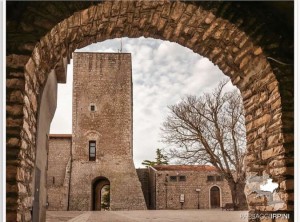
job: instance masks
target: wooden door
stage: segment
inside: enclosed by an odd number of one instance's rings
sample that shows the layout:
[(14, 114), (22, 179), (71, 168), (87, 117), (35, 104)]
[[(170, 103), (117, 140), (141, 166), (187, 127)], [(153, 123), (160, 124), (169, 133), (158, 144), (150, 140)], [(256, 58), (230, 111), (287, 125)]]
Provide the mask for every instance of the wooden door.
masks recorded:
[(211, 188), (210, 193), (211, 208), (219, 208), (220, 206), (220, 189), (216, 186), (215, 186)]

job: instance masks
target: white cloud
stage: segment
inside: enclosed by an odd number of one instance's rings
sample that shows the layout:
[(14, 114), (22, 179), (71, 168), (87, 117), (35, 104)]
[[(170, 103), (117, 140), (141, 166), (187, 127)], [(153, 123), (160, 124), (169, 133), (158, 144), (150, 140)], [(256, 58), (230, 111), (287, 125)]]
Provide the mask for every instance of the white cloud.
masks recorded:
[[(122, 38), (123, 52), (128, 52), (132, 53), (133, 88), (133, 125), (134, 159), (136, 167), (142, 167), (141, 162), (146, 159), (153, 160), (155, 157), (155, 149), (164, 147), (165, 145), (159, 142), (160, 138), (160, 128), (167, 115), (167, 106), (178, 102), (186, 94), (194, 94), (199, 95), (203, 92), (208, 90), (212, 87), (216, 86), (219, 80), (225, 77), (223, 73), (207, 59), (199, 55), (194, 53), (189, 49), (172, 42), (143, 38), (134, 39)], [(71, 80), (72, 72), (70, 65), (68, 68), (68, 82), (65, 86), (66, 90), (59, 86), (58, 105), (57, 111), (51, 127), (51, 133), (71, 133), (71, 107)], [(116, 52), (120, 49), (121, 43), (121, 39), (114, 39), (91, 45), (79, 50), (82, 51), (105, 52)]]

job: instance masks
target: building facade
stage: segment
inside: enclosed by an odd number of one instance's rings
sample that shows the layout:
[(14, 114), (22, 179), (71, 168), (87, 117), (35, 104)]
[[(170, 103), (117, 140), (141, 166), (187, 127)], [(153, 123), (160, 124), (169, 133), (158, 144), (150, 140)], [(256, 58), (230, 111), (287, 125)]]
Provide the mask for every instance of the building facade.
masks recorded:
[[(140, 183), (133, 163), (132, 152), (132, 87), (131, 54), (127, 53), (73, 53), (74, 62), (73, 81), (73, 113), (72, 134), (71, 138), (53, 138), (49, 150), (60, 150), (60, 145), (55, 145), (64, 143), (66, 150), (63, 152), (68, 154), (67, 147), (69, 148), (70, 163), (67, 157), (63, 158), (65, 170), (60, 169), (65, 176), (59, 175), (57, 171), (52, 174), (57, 174), (56, 179), (51, 173), (50, 169), (48, 173), (49, 190), (48, 194), (49, 210), (56, 205), (53, 196), (55, 192), (61, 189), (67, 192), (67, 201), (62, 197), (61, 205), (63, 209), (72, 210), (98, 210), (99, 203), (97, 202), (101, 193), (101, 187), (110, 184), (110, 208), (113, 210), (129, 210), (146, 209), (146, 205), (144, 199)], [(52, 162), (50, 160), (56, 158), (49, 152), (49, 169), (57, 168), (56, 161)]]
[(149, 182), (148, 186), (149, 192), (149, 198), (148, 207), (151, 209), (207, 209), (222, 207), (226, 203), (232, 203), (232, 199), (230, 189), (227, 182), (217, 171), (215, 167), (204, 165), (159, 165), (157, 166), (149, 167), (148, 171), (149, 177)]

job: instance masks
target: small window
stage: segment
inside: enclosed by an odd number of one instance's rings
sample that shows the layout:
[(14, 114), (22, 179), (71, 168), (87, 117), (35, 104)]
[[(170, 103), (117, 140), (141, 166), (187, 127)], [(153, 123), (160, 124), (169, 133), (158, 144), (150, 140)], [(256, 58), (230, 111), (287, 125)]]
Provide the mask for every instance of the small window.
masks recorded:
[(89, 141), (89, 161), (95, 161), (96, 159), (96, 141)]
[(55, 184), (55, 177), (53, 177), (52, 180), (52, 184)]
[(170, 182), (176, 182), (177, 180), (177, 176), (170, 176)]
[(90, 108), (91, 111), (95, 111), (95, 105), (91, 105)]
[(179, 176), (179, 181), (186, 181), (186, 176)]
[(215, 177), (213, 176), (207, 176), (207, 181), (214, 181), (215, 179)]
[(216, 181), (223, 181), (223, 176), (216, 176)]

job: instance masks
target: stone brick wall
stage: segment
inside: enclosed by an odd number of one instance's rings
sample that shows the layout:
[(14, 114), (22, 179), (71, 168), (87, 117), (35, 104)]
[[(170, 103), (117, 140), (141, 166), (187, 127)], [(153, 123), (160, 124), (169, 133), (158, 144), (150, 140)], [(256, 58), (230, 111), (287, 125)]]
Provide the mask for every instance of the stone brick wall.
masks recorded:
[[(268, 14), (261, 3), (229, 2), (189, 2), (167, 1), (108, 1), (94, 4), (77, 2), (43, 2), (39, 3), (9, 2), (7, 28), (8, 32), (6, 65), (7, 69), (6, 93), (7, 171), (7, 218), (11, 221), (31, 221), (31, 197), (36, 153), (37, 111), (40, 105), (38, 97), (42, 92), (50, 70), (55, 70), (59, 83), (64, 81), (64, 66), (70, 59), (74, 50), (95, 42), (122, 36), (133, 37), (146, 36), (176, 42), (209, 59), (223, 71), (240, 90), (244, 100), (247, 131), (247, 156), (245, 164), (248, 179), (247, 192), (249, 206), (251, 211), (292, 212), (294, 208), (293, 165), (294, 161), (294, 137), (293, 40), (292, 22), (281, 16), (271, 7)], [(251, 181), (256, 177), (269, 177), (280, 186), (275, 193), (276, 198), (281, 201), (280, 206), (269, 206), (268, 202), (258, 202), (250, 200), (252, 191), (256, 184)], [(286, 14), (293, 15), (293, 6)]]
[(149, 190), (150, 194), (149, 201), (149, 209), (153, 210), (156, 209), (156, 170), (150, 170), (149, 168)]
[[(110, 191), (111, 199), (110, 206), (112, 210), (137, 209), (146, 209), (145, 201), (133, 162), (132, 155), (132, 84), (131, 61), (131, 54), (125, 53), (74, 53), (73, 107), (73, 128), (72, 151), (72, 166), (70, 196), (70, 210), (93, 210), (92, 192), (93, 182), (100, 177), (104, 177), (109, 180), (111, 192)], [(96, 157), (94, 161), (89, 161), (89, 141), (96, 141)]]
[(138, 177), (142, 187), (142, 190), (147, 207), (147, 209), (150, 209), (149, 201), (150, 195), (149, 178), (149, 170), (147, 168), (143, 169), (144, 168), (140, 169), (136, 169)]
[[(195, 189), (200, 189), (199, 195), (199, 199), (200, 209), (207, 209), (211, 208), (210, 203), (210, 190), (214, 185), (220, 188), (221, 197), (220, 202), (220, 206), (226, 203), (232, 203), (232, 201), (230, 189), (226, 180), (220, 181), (208, 181), (206, 176), (214, 176), (219, 175), (216, 171), (178, 170), (155, 170), (155, 166), (154, 168), (150, 168), (152, 180), (155, 181), (155, 192), (150, 194), (155, 197), (155, 203), (154, 209), (181, 209), (180, 195), (184, 193), (184, 202), (182, 206), (182, 209), (198, 209), (198, 193)], [(169, 176), (177, 176), (177, 181), (171, 181)], [(185, 176), (187, 181), (179, 181), (179, 176)]]
[(72, 139), (72, 135), (68, 134), (59, 134), (57, 135), (50, 135), (49, 144), (48, 162), (47, 181), (47, 194), (48, 206), (47, 210), (68, 210), (69, 183), (71, 163), (71, 153)]
[[(73, 102), (73, 147), (72, 155), (73, 161), (79, 160), (84, 161), (89, 161), (88, 140), (96, 140), (96, 162), (100, 160), (102, 156), (117, 156), (132, 157), (132, 95), (131, 58), (131, 54), (117, 53), (106, 54), (104, 53), (74, 53), (74, 59)], [(91, 111), (92, 104), (95, 108), (95, 111)]]

